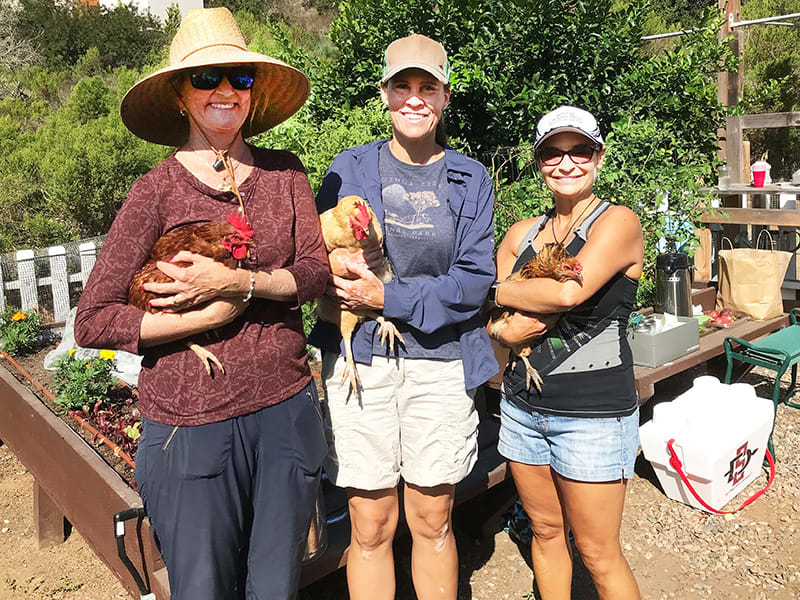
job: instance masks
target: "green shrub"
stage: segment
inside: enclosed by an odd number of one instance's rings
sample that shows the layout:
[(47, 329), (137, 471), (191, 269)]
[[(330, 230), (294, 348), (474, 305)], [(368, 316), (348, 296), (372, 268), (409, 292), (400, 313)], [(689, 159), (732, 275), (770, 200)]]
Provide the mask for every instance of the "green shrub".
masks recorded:
[(0, 344), (5, 352), (13, 356), (17, 356), (31, 352), (37, 347), (41, 330), (41, 317), (36, 307), (23, 311), (7, 305), (0, 315)]
[(109, 350), (102, 350), (99, 357), (87, 359), (75, 358), (75, 351), (71, 349), (69, 353), (59, 356), (55, 363), (55, 371), (52, 378), (53, 390), (56, 396), (56, 402), (65, 412), (71, 410), (89, 410), (108, 399), (109, 391), (120, 382), (110, 374), (115, 366), (114, 352)]

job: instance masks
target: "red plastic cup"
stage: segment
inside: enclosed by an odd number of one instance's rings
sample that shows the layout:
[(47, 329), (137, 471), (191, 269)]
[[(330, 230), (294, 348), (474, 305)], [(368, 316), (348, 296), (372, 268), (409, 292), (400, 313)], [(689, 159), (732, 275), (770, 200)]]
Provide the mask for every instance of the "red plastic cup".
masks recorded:
[(766, 170), (754, 170), (752, 171), (754, 187), (759, 188), (763, 188), (765, 180)]

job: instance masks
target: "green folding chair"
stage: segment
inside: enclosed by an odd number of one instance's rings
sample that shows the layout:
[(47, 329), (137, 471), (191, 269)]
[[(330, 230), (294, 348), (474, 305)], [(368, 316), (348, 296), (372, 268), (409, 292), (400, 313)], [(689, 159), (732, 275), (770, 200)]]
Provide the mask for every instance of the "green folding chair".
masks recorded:
[[(741, 362), (770, 369), (776, 372), (772, 398), (776, 412), (779, 403), (784, 402), (787, 406), (800, 409), (800, 404), (788, 401), (792, 395), (796, 385), (798, 365), (800, 361), (800, 308), (793, 308), (790, 313), (790, 325), (781, 330), (768, 335), (753, 343), (734, 337), (725, 337), (724, 346), (727, 363), (725, 383), (730, 383), (734, 362), (737, 360)], [(785, 397), (781, 399), (781, 378), (790, 366), (792, 370), (790, 387)], [(774, 458), (775, 454), (771, 433), (768, 447)], [(738, 345), (734, 350), (733, 344)]]

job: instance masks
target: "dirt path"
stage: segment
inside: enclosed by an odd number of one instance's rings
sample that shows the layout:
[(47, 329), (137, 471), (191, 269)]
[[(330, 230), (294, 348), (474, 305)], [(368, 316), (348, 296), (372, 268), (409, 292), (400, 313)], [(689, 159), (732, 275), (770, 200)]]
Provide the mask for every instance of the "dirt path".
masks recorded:
[[(630, 481), (622, 533), (623, 546), (646, 599), (698, 600), (702, 599), (793, 600), (800, 598), (800, 429), (800, 410), (779, 408), (775, 439), (778, 456), (776, 480), (771, 490), (750, 507), (732, 517), (711, 516), (665, 498), (654, 481), (649, 465), (640, 455), (636, 477)], [(129, 596), (89, 548), (76, 530), (61, 546), (37, 550), (32, 519), (32, 477), (6, 446), (0, 446), (0, 600), (123, 600)], [(461, 559), (460, 600), (522, 600), (531, 598), (531, 573), (526, 550), (519, 548), (501, 528), (500, 518), (493, 523), (495, 534), (478, 543), (466, 531), (475, 524), (476, 515), (465, 512), (457, 514), (456, 529)], [(344, 577), (341, 571), (303, 590), (302, 600), (343, 600), (347, 597)], [(407, 540), (397, 543), (398, 600), (413, 600), (410, 582)], [(592, 600), (597, 596), (581, 564), (575, 567), (573, 599)], [(767, 379), (755, 372), (744, 380), (756, 385), (759, 396), (770, 396)], [(673, 397), (690, 379), (659, 390), (659, 396)], [(751, 493), (766, 482), (763, 474), (745, 493)]]

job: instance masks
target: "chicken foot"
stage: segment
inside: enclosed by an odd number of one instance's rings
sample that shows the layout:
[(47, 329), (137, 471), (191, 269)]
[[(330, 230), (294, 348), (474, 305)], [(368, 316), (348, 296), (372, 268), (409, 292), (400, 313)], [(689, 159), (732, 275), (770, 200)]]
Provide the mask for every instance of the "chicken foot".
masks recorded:
[[(512, 349), (513, 354), (523, 361), (526, 369), (526, 388), (530, 388), (532, 382), (535, 385), (538, 391), (541, 392), (543, 380), (538, 372), (530, 363), (527, 357), (530, 355), (530, 348), (523, 348), (519, 353)], [(516, 366), (516, 359), (511, 362), (513, 370)]]
[(187, 341), (184, 342), (187, 347), (197, 354), (203, 363), (206, 370), (209, 376), (213, 376), (211, 367), (212, 363), (217, 366), (217, 367), (222, 374), (225, 374), (224, 367), (216, 356), (211, 352), (196, 343)]
[(378, 332), (382, 346), (386, 343), (386, 338), (388, 338), (388, 345), (390, 353), (394, 353), (395, 340), (399, 340), (400, 343), (404, 344), (403, 338), (396, 326), (392, 322), (381, 315), (377, 314), (373, 317), (379, 324)]
[(361, 395), (360, 397), (361, 383), (360, 378), (358, 374), (352, 350), (351, 331), (343, 331), (343, 336), (345, 344), (345, 366), (340, 384), (340, 387), (344, 386), (346, 381), (348, 381), (359, 404), (361, 403)]

